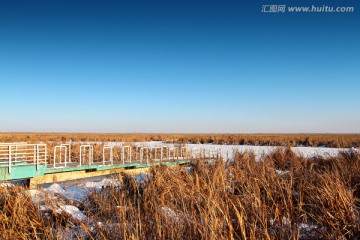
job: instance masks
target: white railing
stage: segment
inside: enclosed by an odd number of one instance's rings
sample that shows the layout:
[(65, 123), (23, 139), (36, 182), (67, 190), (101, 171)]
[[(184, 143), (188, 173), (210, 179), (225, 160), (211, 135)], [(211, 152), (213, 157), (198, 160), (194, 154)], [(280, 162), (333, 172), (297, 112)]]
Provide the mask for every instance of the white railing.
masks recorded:
[(125, 164), (125, 161), (131, 163), (132, 156), (131, 153), (132, 155), (132, 150), (131, 146), (123, 146), (122, 149), (122, 163)]
[(147, 147), (143, 147), (142, 150), (141, 157), (142, 155), (141, 159), (141, 163), (142, 163), (144, 155), (144, 151), (146, 151), (146, 155), (145, 153), (146, 159), (146, 163), (149, 164), (149, 148)]
[(36, 165), (36, 169), (38, 169), (40, 164), (47, 164), (47, 148), (46, 144), (27, 144), (22, 142), (20, 143), (0, 143), (0, 166), (4, 165), (8, 167), (8, 172), (11, 173), (12, 167), (16, 165), (16, 166), (25, 165)]
[(135, 161), (140, 162), (142, 164), (144, 160), (144, 156), (147, 164), (149, 161), (149, 148), (147, 147), (137, 146), (136, 149), (135, 157)]
[[(148, 147), (140, 146), (136, 147), (135, 150), (134, 159), (132, 157), (133, 146), (123, 146), (120, 148), (121, 152), (121, 157), (113, 154), (114, 147), (106, 144), (102, 146), (102, 156), (99, 157), (96, 164), (111, 165), (122, 160), (122, 164), (131, 163), (135, 159), (134, 163), (145, 163), (169, 161), (184, 159), (191, 159), (198, 158), (202, 159), (209, 158), (217, 158), (221, 157), (221, 149), (217, 148), (203, 149), (193, 148), (189, 150), (187, 147), (165, 146)], [(29, 144), (22, 142), (18, 143), (0, 143), (0, 167), (7, 167), (10, 174), (14, 166), (29, 165), (36, 165), (37, 170), (40, 164), (47, 164), (47, 144)], [(89, 144), (84, 145), (80, 145), (80, 150), (79, 159), (75, 158), (73, 161), (71, 158), (71, 144), (65, 143), (54, 147), (53, 159), (50, 159), (51, 167), (58, 168), (76, 164), (80, 166), (85, 164), (90, 165), (94, 164), (94, 146)]]
[[(55, 146), (54, 149), (53, 168), (59, 167), (65, 167), (67, 166), (68, 150), (67, 146), (61, 145), (58, 146)], [(57, 162), (57, 157), (59, 157), (58, 166), (56, 166)]]
[(71, 144), (69, 143), (65, 143), (67, 144), (62, 144), (59, 146), (63, 146), (67, 147), (68, 155), (68, 160), (67, 158), (68, 162), (72, 163), (71, 162)]
[[(104, 167), (106, 163), (110, 163), (110, 165), (113, 165), (113, 147), (109, 145), (104, 145), (103, 148), (103, 159), (102, 163)], [(106, 156), (106, 154), (107, 156), (106, 151), (108, 151), (108, 157), (109, 157), (107, 160)]]
[(160, 160), (164, 160), (169, 159), (169, 147), (167, 146), (162, 146), (161, 155), (162, 153), (162, 159)]
[[(156, 161), (160, 161), (158, 160), (162, 161), (163, 157), (163, 154), (162, 147), (152, 147), (151, 150), (152, 153), (154, 150), (154, 158), (151, 160)], [(160, 156), (158, 156), (158, 150), (160, 150)]]
[(188, 149), (185, 147), (181, 147), (180, 150), (180, 156), (182, 159), (185, 158), (188, 153)]
[[(179, 148), (177, 147), (171, 147), (173, 148), (169, 148), (168, 153), (169, 158), (167, 159), (171, 160), (171, 159), (173, 160), (177, 158), (178, 158), (178, 152)], [(171, 153), (173, 153), (172, 155), (171, 157)]]
[(91, 165), (93, 162), (93, 146), (91, 145), (81, 145), (80, 148), (80, 159), (79, 166), (82, 166), (83, 162), (85, 162), (86, 158), (86, 153), (88, 156), (88, 165)]
[(142, 157), (143, 153), (143, 147), (139, 146), (136, 146), (135, 151), (135, 161), (137, 161), (142, 162), (143, 156)]

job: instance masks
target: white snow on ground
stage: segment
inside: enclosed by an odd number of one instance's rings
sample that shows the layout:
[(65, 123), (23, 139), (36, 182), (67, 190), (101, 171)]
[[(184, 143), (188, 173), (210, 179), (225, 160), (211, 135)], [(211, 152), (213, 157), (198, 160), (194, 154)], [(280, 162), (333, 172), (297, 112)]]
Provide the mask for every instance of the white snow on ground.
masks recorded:
[(82, 201), (88, 196), (89, 190), (90, 189), (80, 186), (66, 186), (65, 184), (61, 185), (57, 183), (55, 183), (50, 186), (51, 187), (45, 188), (45, 191), (51, 195), (52, 194), (58, 194), (62, 196), (71, 201), (83, 202)]
[(321, 227), (321, 229), (319, 226), (312, 224), (303, 223), (299, 225), (300, 234), (299, 238), (302, 239), (319, 239), (320, 237), (318, 232), (326, 232), (326, 228), (325, 227)]
[(0, 187), (5, 187), (3, 188), (7, 187), (5, 188), (9, 187), (10, 188), (14, 186), (15, 185), (11, 183), (1, 182), (0, 185)]
[(183, 224), (185, 219), (184, 218), (183, 214), (175, 212), (174, 210), (168, 207), (162, 207), (158, 209), (158, 210), (163, 217), (169, 222), (169, 221), (175, 223), (179, 224)]
[(31, 189), (33, 190), (28, 190), (28, 194), (29, 194), (32, 200), (32, 201), (35, 205), (39, 205), (42, 204), (46, 196), (45, 193), (36, 189)]
[(276, 170), (278, 169), (275, 170), (276, 174), (281, 175), (289, 174), (288, 173), (288, 171)]
[[(259, 146), (237, 145), (224, 145), (202, 144), (187, 144), (188, 150), (195, 149), (204, 149), (207, 151), (212, 151), (214, 154), (218, 148), (224, 160), (232, 159), (235, 151), (244, 152), (250, 152), (256, 154), (256, 160), (260, 160), (263, 155), (266, 155), (278, 149), (284, 149), (284, 147), (264, 146)], [(302, 156), (308, 158), (319, 156), (324, 158), (331, 157), (335, 157), (342, 151), (350, 151), (346, 148), (334, 148), (312, 147), (291, 147), (292, 151), (299, 156)]]
[(81, 201), (85, 200), (89, 193), (89, 189), (79, 186), (66, 186), (65, 189), (66, 192), (62, 194), (68, 199), (74, 201), (83, 202)]
[[(204, 144), (180, 144), (193, 151), (194, 156), (198, 155), (200, 150), (204, 150), (208, 153), (205, 154), (216, 154), (217, 151), (219, 151), (224, 160), (232, 159), (234, 151), (245, 152), (245, 151), (250, 152), (255, 154), (257, 162), (264, 155), (266, 155), (274, 151), (279, 148), (285, 148), (278, 146), (261, 146), (239, 145), (226, 145)], [(347, 151), (352, 150), (360, 153), (360, 149), (356, 148), (338, 148), (316, 147), (292, 147), (291, 149), (299, 156), (307, 158), (317, 157), (318, 156), (326, 158), (329, 157), (335, 157), (342, 151)], [(150, 141), (148, 142), (134, 142), (130, 143), (120, 142), (85, 142), (82, 144), (104, 144), (115, 147), (120, 147), (131, 144), (134, 146), (139, 146), (151, 148), (165, 146), (172, 147), (181, 145), (179, 144), (172, 144), (166, 143), (159, 141)]]
[(55, 194), (55, 193), (60, 195), (71, 201), (83, 202), (82, 201), (87, 197), (89, 193), (89, 189), (85, 187), (79, 186), (66, 186), (65, 184), (61, 185), (57, 183), (54, 183), (49, 187), (45, 189), (46, 192), (51, 194)]
[(51, 185), (47, 190), (48, 192), (62, 194), (66, 193), (65, 189), (59, 184), (57, 183), (55, 183)]
[(71, 205), (62, 205), (64, 206), (60, 206), (56, 211), (58, 213), (66, 212), (67, 213), (73, 217), (75, 219), (81, 221), (85, 221), (87, 218), (78, 208)]
[[(104, 179), (98, 182), (94, 182), (90, 181), (81, 183), (75, 186), (68, 186), (65, 184), (61, 184), (55, 183), (48, 187), (44, 189), (46, 193), (53, 194), (58, 194), (71, 201), (74, 201), (81, 202), (85, 200), (91, 190), (100, 190), (104, 187), (110, 186), (119, 187), (120, 187), (120, 183), (116, 180), (112, 179)], [(35, 191), (30, 193), (33, 198), (36, 198), (36, 194), (40, 194), (38, 190), (29, 190), (31, 191)]]
[(134, 178), (138, 184), (143, 183), (145, 182), (148, 176), (148, 175), (144, 173), (140, 173), (139, 175), (134, 176)]
[[(278, 146), (260, 146), (238, 145), (226, 145), (204, 144), (182, 144), (182, 146), (186, 146), (189, 150), (193, 150), (194, 155), (198, 154), (200, 150), (205, 150), (207, 154), (216, 154), (218, 150), (224, 159), (225, 160), (232, 159), (234, 151), (245, 152), (250, 152), (255, 154), (258, 161), (263, 155), (266, 155), (280, 148), (285, 148)], [(292, 147), (291, 149), (299, 156), (309, 158), (318, 156), (326, 158), (329, 157), (335, 157), (342, 151), (348, 151), (350, 150), (360, 152), (359, 148), (338, 148), (316, 147)], [(135, 146), (139, 146), (151, 148), (164, 146), (173, 147), (180, 144), (170, 144), (164, 143), (160, 141), (152, 141), (148, 142), (137, 142), (131, 143)], [(128, 143), (118, 142), (105, 142), (105, 144), (115, 147), (120, 147), (124, 145), (128, 145)], [(95, 142), (89, 142), (89, 144), (94, 144)], [(98, 144), (103, 144), (100, 142), (96, 142)]]
[(89, 189), (90, 188), (97, 189), (101, 189), (101, 188), (109, 186), (120, 187), (120, 183), (116, 180), (112, 179), (104, 179), (99, 182), (86, 182), (84, 186)]
[(332, 157), (336, 157), (342, 151), (349, 151), (349, 149), (343, 148), (331, 148), (311, 147), (291, 147), (292, 151), (299, 156), (305, 157), (306, 158), (310, 158), (320, 156), (325, 158)]

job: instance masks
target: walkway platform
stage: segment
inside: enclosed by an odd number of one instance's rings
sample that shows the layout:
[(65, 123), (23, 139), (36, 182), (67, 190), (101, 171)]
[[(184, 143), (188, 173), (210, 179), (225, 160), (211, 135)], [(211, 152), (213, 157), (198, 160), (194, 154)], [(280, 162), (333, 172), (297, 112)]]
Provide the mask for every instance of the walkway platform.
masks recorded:
[(53, 147), (53, 154), (48, 154), (48, 148), (46, 144), (29, 144), (23, 143), (0, 143), (0, 181), (25, 180), (29, 180), (30, 187), (35, 187), (40, 184), (71, 180), (125, 172), (132, 174), (146, 171), (149, 167), (157, 165), (175, 166), (188, 164), (195, 158), (201, 158), (205, 160), (210, 160), (218, 157), (218, 154), (205, 156), (205, 154), (196, 156), (193, 152), (189, 152), (184, 146), (180, 148), (164, 146), (151, 148), (135, 146), (124, 146), (118, 147), (117, 156), (120, 159), (115, 159), (113, 152), (115, 147), (107, 145), (102, 145), (102, 156), (98, 159), (94, 159), (94, 150), (91, 144), (79, 145), (79, 156), (75, 159), (71, 151), (72, 145), (68, 143), (63, 144)]

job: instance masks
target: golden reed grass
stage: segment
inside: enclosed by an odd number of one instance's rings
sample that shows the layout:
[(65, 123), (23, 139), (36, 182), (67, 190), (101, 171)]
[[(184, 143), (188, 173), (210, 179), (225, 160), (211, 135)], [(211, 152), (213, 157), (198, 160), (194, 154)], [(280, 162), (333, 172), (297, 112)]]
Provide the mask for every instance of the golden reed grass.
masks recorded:
[(358, 153), (352, 152), (342, 153), (339, 157), (328, 159), (305, 159), (298, 157), (289, 149), (279, 150), (263, 158), (261, 162), (256, 162), (253, 153), (237, 153), (233, 161), (226, 162), (219, 160), (213, 163), (194, 161), (191, 168), (168, 168), (164, 166), (153, 167), (145, 181), (137, 183), (134, 178), (125, 174), (118, 176), (122, 188), (106, 186), (99, 191), (92, 191), (84, 202), (77, 204), (89, 220), (85, 223), (75, 220), (69, 215), (52, 211), (45, 213), (35, 206), (21, 187), (7, 188), (0, 188), (0, 239), (66, 239), (66, 235), (59, 235), (59, 232), (74, 231), (79, 239), (353, 239), (360, 235), (360, 157)]
[(255, 146), (311, 146), (342, 147), (346, 148), (353, 147), (360, 147), (360, 134), (111, 134), (89, 133), (0, 133), (0, 142), (21, 142), (23, 141), (31, 143), (46, 142), (67, 142), (71, 140), (75, 142), (85, 142), (89, 141), (102, 142), (118, 141), (123, 142), (165, 141), (175, 143), (201, 143), (224, 144), (257, 145)]

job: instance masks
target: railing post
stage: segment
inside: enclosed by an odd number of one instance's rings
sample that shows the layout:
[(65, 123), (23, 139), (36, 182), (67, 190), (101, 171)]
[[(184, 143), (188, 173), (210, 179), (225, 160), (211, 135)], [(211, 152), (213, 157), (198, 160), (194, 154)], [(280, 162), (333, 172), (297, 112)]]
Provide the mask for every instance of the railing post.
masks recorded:
[(69, 154), (68, 152), (69, 159), (68, 160), (70, 164), (71, 162), (71, 144), (68, 144), (69, 148), (68, 147)]
[(132, 147), (130, 145), (129, 147), (130, 155), (129, 153), (130, 157), (130, 163), (132, 163)]
[(148, 165), (149, 163), (149, 148), (146, 148), (147, 153), (146, 158), (147, 156), (146, 161)]
[(45, 152), (44, 161), (47, 166), (47, 147), (45, 144), (44, 149)]
[(112, 166), (113, 164), (113, 147), (111, 147), (110, 150), (110, 160)]
[(36, 169), (38, 172), (39, 166), (39, 146), (37, 143), (36, 148)]
[(15, 154), (14, 158), (16, 162), (17, 160), (17, 149), (18, 145), (15, 145), (15, 149), (14, 156)]
[[(88, 165), (91, 165), (91, 150), (89, 146), (88, 149)], [(86, 147), (85, 148), (86, 150)]]
[(62, 149), (60, 145), (59, 149), (60, 153), (59, 163), (62, 163)]
[(109, 159), (110, 165), (113, 165), (113, 147), (108, 145), (104, 145), (103, 148), (102, 154), (103, 158), (102, 162), (105, 167), (105, 163), (107, 162), (106, 159), (106, 154), (105, 156), (106, 151), (104, 150), (109, 149), (110, 153), (109, 151)]
[(122, 162), (124, 166), (125, 162), (124, 157), (125, 159), (124, 147), (122, 147)]
[(11, 145), (9, 145), (9, 154), (8, 152), (9, 158), (9, 163), (8, 167), (9, 165), (8, 169), (9, 175), (11, 172), (11, 157), (12, 159), (11, 152)]
[(143, 148), (140, 148), (140, 162), (142, 165), (143, 157)]
[(79, 166), (82, 166), (82, 146), (80, 146), (80, 155)]
[(124, 165), (125, 163), (125, 149), (127, 149), (127, 153), (129, 162), (132, 163), (132, 150), (131, 146), (123, 146), (122, 149), (122, 160)]
[(33, 152), (33, 160), (35, 166), (36, 163), (36, 145), (34, 145)]
[(138, 151), (139, 147), (137, 146), (136, 145), (135, 156), (135, 160), (136, 162), (139, 158), (140, 161), (139, 155), (138, 157), (139, 153), (138, 154), (139, 149)]
[[(67, 149), (64, 145), (65, 153), (65, 158), (64, 167), (66, 167), (67, 163)], [(60, 149), (61, 151), (61, 148)]]
[(103, 161), (103, 166), (105, 166), (105, 145), (103, 148), (103, 160), (102, 163)]
[(56, 152), (57, 146), (54, 147), (54, 152), (53, 165), (54, 169), (56, 166)]
[(143, 148), (146, 150), (146, 161), (148, 165), (149, 163), (149, 148), (147, 147)]
[(68, 148), (67, 149), (67, 153), (68, 159), (67, 157), (67, 162), (71, 163), (71, 144), (69, 143), (65, 143), (67, 144), (61, 144), (60, 146)]
[[(169, 152), (169, 148), (167, 146), (163, 146), (161, 149), (161, 156), (162, 154), (161, 160), (164, 160), (162, 159), (167, 160), (165, 159), (169, 158), (169, 154), (168, 156)], [(165, 154), (167, 154), (166, 158), (165, 156), (164, 158), (164, 149), (166, 149), (165, 152)]]
[(91, 163), (93, 163), (93, 146), (91, 146)]

